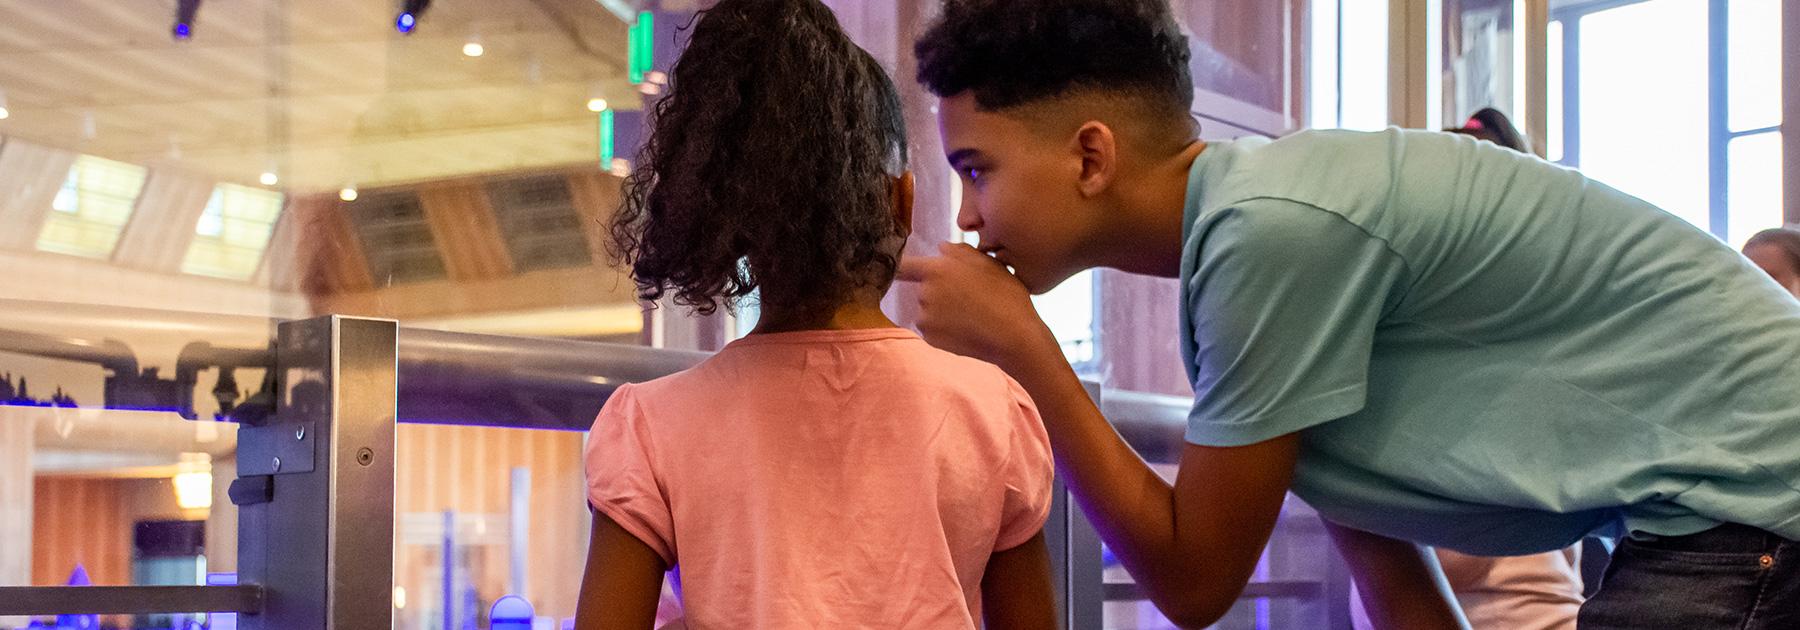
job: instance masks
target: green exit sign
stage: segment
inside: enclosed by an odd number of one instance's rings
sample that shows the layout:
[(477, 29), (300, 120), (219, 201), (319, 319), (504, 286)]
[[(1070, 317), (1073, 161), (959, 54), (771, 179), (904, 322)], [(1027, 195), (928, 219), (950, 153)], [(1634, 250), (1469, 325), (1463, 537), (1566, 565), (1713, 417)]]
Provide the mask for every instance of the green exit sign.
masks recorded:
[(629, 28), (629, 74), (631, 83), (640, 84), (644, 82), (647, 74), (653, 69), (654, 36), (653, 38), (654, 20), (653, 13), (648, 10), (639, 13), (636, 23)]

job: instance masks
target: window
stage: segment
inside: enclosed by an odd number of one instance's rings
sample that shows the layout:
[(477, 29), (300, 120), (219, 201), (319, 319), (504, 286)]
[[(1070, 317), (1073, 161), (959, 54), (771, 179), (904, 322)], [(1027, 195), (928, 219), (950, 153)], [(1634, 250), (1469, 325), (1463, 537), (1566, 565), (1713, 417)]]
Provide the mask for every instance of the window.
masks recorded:
[(277, 192), (229, 184), (220, 184), (214, 190), (196, 226), (196, 234), (184, 258), (181, 270), (185, 273), (237, 280), (248, 280), (256, 271), (270, 240), (274, 224), (283, 206), (284, 196)]
[(138, 166), (84, 155), (77, 158), (57, 195), (37, 241), (38, 250), (102, 259), (110, 257), (132, 213), (147, 176), (146, 168)]
[(1388, 56), (1389, 2), (1385, 0), (1319, 0), (1309, 4), (1311, 13), (1309, 75), (1308, 83), (1310, 99), (1308, 126), (1315, 128), (1341, 128), (1369, 131), (1385, 129), (1388, 125)]
[(1737, 247), (1756, 231), (1782, 224), (1780, 136), (1780, 4), (1775, 0), (1615, 0), (1604, 2), (1568, 3), (1552, 12), (1550, 60), (1550, 157), (1675, 214)]
[(1035, 307), (1058, 341), (1067, 360), (1078, 368), (1092, 363), (1096, 357), (1095, 308), (1095, 293), (1098, 288), (1092, 269), (1076, 274), (1051, 291), (1032, 298)]

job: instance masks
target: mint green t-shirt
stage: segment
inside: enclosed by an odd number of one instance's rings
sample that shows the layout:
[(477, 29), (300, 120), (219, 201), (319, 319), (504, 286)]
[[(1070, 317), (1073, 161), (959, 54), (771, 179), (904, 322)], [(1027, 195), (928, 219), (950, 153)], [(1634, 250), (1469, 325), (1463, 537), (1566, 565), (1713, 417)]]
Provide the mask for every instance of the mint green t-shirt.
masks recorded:
[(1561, 548), (1588, 534), (1684, 535), (1732, 521), (1800, 538), (1800, 304), (1724, 243), (1656, 207), (1563, 168), (1461, 135), (1393, 130), (1375, 133), (1327, 131), (1209, 145), (1197, 159), (1190, 174), (1182, 268), (1184, 356), (1196, 393), (1186, 438), (1194, 444), (1235, 447), (1299, 431), (1303, 444), (1292, 490), (1333, 521), (1375, 533), (1480, 554), (1517, 554)]

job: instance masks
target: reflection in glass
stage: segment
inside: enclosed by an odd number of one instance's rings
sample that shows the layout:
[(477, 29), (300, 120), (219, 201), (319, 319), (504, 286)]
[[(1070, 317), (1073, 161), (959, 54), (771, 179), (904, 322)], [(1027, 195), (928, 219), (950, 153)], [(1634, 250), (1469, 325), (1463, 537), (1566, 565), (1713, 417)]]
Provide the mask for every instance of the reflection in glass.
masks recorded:
[(37, 243), (40, 250), (94, 258), (105, 258), (110, 256), (143, 188), (147, 171), (142, 167), (86, 155), (77, 158), (55, 196)]
[(213, 191), (198, 221), (193, 242), (189, 247), (182, 266), (182, 272), (243, 281), (256, 273), (285, 200), (281, 193), (230, 184), (220, 184)]

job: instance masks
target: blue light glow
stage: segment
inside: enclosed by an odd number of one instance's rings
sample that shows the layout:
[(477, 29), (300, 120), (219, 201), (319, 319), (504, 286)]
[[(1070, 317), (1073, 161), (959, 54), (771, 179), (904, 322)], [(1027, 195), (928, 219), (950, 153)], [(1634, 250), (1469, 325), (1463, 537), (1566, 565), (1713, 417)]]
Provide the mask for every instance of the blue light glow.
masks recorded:
[(410, 33), (413, 29), (416, 23), (416, 18), (411, 12), (402, 12), (399, 16), (396, 22), (396, 26), (399, 32), (404, 33)]
[(183, 40), (189, 39), (193, 33), (190, 24), (184, 23), (177, 23), (173, 30), (173, 34), (176, 39)]

